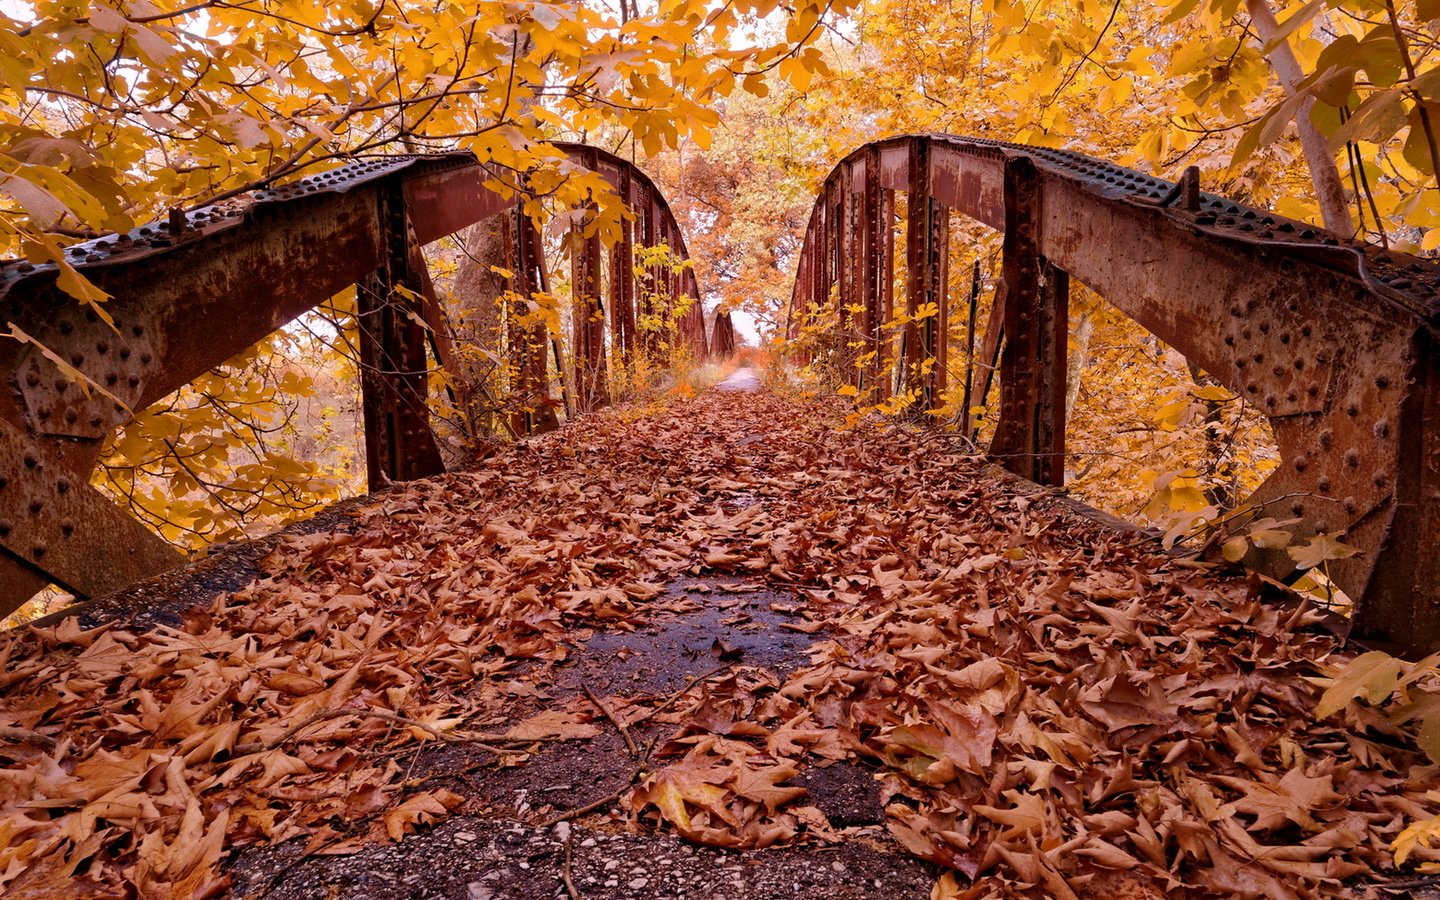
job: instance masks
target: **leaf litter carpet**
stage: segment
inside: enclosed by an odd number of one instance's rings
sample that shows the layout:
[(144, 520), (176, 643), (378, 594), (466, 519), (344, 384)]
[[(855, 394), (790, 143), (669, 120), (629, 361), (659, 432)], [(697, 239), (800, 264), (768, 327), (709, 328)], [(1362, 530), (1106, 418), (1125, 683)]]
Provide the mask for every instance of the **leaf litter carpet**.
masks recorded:
[(0, 891), (14, 897), (950, 897), (1375, 896), (1397, 877), (1387, 846), (1409, 821), (1434, 814), (1437, 775), (1410, 735), (1359, 704), (1316, 723), (1317, 680), (1349, 657), (1311, 609), (1259, 596), (1259, 582), (1179, 564), (1136, 535), (1106, 529), (1046, 492), (1021, 488), (939, 437), (885, 425), (842, 429), (840, 407), (760, 391), (609, 410), (494, 457), (476, 470), (404, 485), (332, 514), (331, 527), (284, 532), (251, 567), (248, 584), (196, 604), (193, 584), (167, 615), (108, 613), (0, 636)]

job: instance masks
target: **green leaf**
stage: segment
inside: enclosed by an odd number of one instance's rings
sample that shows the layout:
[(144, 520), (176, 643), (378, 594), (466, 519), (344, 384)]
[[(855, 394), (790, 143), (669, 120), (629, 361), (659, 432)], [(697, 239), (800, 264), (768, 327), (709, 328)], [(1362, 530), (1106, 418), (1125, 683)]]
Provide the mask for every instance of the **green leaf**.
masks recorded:
[(1382, 651), (1372, 651), (1358, 657), (1345, 666), (1331, 682), (1316, 708), (1316, 718), (1323, 719), (1343, 709), (1350, 701), (1363, 695), (1371, 703), (1377, 703), (1390, 695), (1405, 665), (1402, 661)]

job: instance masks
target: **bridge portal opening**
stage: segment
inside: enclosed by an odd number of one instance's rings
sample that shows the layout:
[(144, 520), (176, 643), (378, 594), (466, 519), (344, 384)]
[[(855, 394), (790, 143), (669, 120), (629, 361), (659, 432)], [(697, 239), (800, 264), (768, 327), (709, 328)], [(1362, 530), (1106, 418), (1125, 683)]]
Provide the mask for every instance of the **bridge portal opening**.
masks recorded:
[[(1167, 532), (1206, 520), (1214, 523), (1234, 514), (1281, 461), (1270, 421), (1245, 397), (1230, 390), (1084, 284), (1072, 279), (1068, 284), (1065, 369), (1063, 486), (1071, 495), (1092, 506), (1142, 526)], [(945, 268), (947, 280), (943, 387), (933, 413), (943, 427), (966, 435), (978, 447), (987, 448), (994, 441), (1003, 387), (997, 362), (1005, 344), (994, 301), (1000, 286), (1001, 236), (955, 210), (949, 212)], [(897, 203), (903, 225), (904, 201)]]

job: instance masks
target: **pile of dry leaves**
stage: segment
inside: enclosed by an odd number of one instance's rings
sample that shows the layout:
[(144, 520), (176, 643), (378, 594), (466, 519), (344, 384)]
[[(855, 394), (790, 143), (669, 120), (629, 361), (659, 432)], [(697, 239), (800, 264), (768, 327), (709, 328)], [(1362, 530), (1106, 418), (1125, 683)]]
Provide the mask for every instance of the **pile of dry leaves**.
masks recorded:
[[(608, 725), (593, 705), (558, 706), (520, 722), (495, 722), (496, 697), (519, 679), (544, 680), (573, 645), (598, 629), (629, 629), (654, 610), (666, 582), (682, 571), (741, 577), (797, 590), (795, 629), (814, 635), (811, 663), (780, 678), (740, 665), (656, 718), (670, 727), (632, 789), (595, 815), (626, 815), (634, 827), (671, 829), (692, 840), (739, 848), (844, 838), (790, 781), (806, 767), (860, 758), (883, 777), (888, 830), (907, 850), (946, 866), (936, 896), (1087, 896), (1120, 880), (1153, 892), (1282, 897), (1333, 895), (1391, 869), (1389, 844), (1409, 820), (1433, 815), (1440, 774), (1389, 719), (1356, 705), (1321, 723), (1312, 711), (1340, 646), (1305, 608), (1259, 600), (1255, 582), (1178, 566), (1135, 537), (1105, 530), (1041, 494), (1023, 494), (938, 438), (882, 426), (840, 431), (835, 408), (762, 394), (712, 394), (654, 409), (611, 410), (490, 460), (482, 469), (401, 487), (354, 513), (354, 528), (289, 538), (264, 562), (265, 578), (186, 616), (183, 627), (142, 630), (121, 622), (84, 632), (73, 623), (0, 638), (0, 810), (0, 888), (15, 896), (205, 897), (225, 892), (224, 856), (249, 844), (300, 837), (329, 852), (405, 836), (465, 802), (458, 793), (409, 785), (400, 752), (429, 740), (488, 747), (498, 765), (516, 765), (545, 740), (586, 740)], [(611, 711), (633, 722), (656, 713), (651, 698), (610, 697)]]

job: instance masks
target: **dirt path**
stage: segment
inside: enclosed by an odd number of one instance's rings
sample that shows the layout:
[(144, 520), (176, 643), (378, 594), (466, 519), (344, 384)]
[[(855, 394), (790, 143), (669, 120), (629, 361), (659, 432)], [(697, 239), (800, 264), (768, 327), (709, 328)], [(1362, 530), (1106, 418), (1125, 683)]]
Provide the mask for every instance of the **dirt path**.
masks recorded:
[(1, 642), (0, 723), (34, 739), (0, 745), (0, 884), (13, 896), (142, 896), (588, 898), (655, 897), (1338, 896), (1388, 878), (1389, 840), (1434, 805), (1425, 792), (1440, 785), (1412, 738), (1356, 708), (1323, 723), (1312, 722), (1319, 662), (1338, 647), (1312, 611), (1258, 598), (1255, 582), (1180, 568), (1133, 534), (1105, 529), (1047, 492), (1021, 488), (936, 438), (878, 426), (841, 430), (836, 406), (778, 399), (740, 372), (720, 391), (673, 404), (610, 410), (490, 460), (483, 469), (404, 486), (206, 568), (136, 590), (161, 612), (138, 617), (122, 602)]

